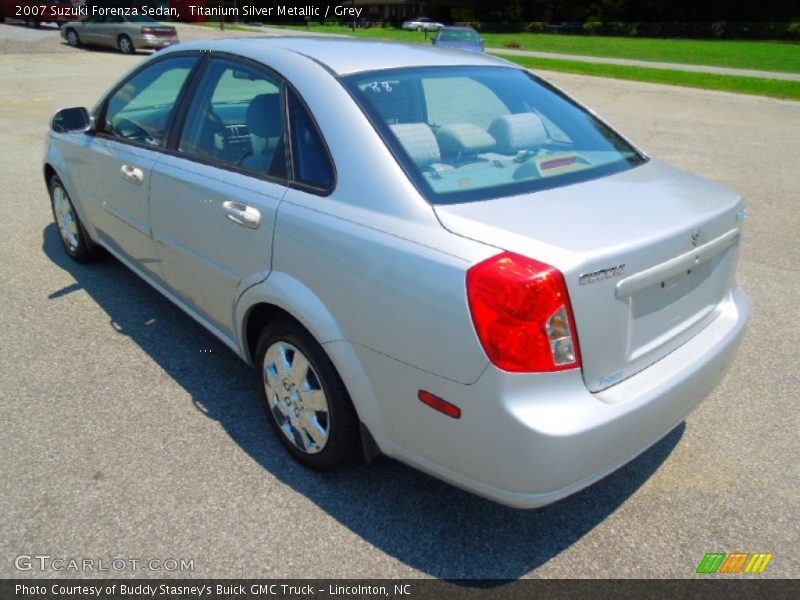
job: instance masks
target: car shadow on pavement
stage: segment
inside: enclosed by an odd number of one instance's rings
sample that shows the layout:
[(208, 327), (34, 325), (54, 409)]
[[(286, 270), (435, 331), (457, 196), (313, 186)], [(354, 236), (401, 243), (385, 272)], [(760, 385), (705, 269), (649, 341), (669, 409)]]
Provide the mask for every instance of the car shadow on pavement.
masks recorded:
[(618, 509), (668, 457), (684, 433), (683, 423), (641, 456), (589, 488), (555, 504), (533, 511), (512, 510), (462, 491), (388, 458), (370, 467), (357, 464), (327, 475), (309, 471), (292, 460), (272, 433), (256, 392), (252, 371), (222, 343), (118, 261), (110, 257), (87, 266), (74, 263), (65, 255), (54, 224), (43, 230), (43, 251), (54, 263), (72, 275), (77, 282), (49, 294), (55, 300), (82, 289), (107, 313), (112, 327), (138, 344), (156, 363), (190, 394), (195, 408), (220, 424), (237, 444), (272, 475), (304, 496), (379, 550), (428, 575), (448, 579), (517, 579), (569, 548)]

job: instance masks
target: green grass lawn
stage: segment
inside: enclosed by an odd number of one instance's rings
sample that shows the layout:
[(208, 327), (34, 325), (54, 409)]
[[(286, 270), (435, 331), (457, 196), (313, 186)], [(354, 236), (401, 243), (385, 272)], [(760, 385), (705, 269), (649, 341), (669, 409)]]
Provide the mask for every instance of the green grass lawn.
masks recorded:
[[(669, 39), (540, 34), (503, 34), (487, 33), (483, 35), (489, 48), (503, 48), (512, 43), (518, 44), (520, 49), (547, 52), (703, 65), (800, 73), (800, 43), (769, 41), (724, 41)], [(409, 42), (425, 42), (425, 34), (389, 28), (356, 29), (355, 34), (362, 37), (391, 39)], [(302, 26), (286, 28), (326, 33), (354, 34), (347, 26), (314, 24), (307, 28)]]
[[(518, 40), (524, 49), (602, 56), (618, 57), (731, 67), (781, 70), (788, 72), (800, 72), (800, 44), (763, 42), (673, 40), (530, 34), (485, 34), (488, 47), (501, 47), (510, 40)], [(800, 100), (800, 82), (767, 79), (590, 63), (578, 61), (505, 55), (506, 58), (529, 68), (708, 89)], [(426, 43), (425, 33), (404, 31), (392, 28), (356, 29), (358, 37)], [(353, 34), (349, 27), (335, 25), (283, 27), (292, 30), (339, 34)]]
[(542, 59), (530, 57), (513, 57), (514, 62), (533, 69), (549, 70), (587, 75), (708, 89), (741, 93), (761, 95), (773, 97), (800, 100), (800, 83), (790, 81), (689, 72), (590, 63), (552, 59)]

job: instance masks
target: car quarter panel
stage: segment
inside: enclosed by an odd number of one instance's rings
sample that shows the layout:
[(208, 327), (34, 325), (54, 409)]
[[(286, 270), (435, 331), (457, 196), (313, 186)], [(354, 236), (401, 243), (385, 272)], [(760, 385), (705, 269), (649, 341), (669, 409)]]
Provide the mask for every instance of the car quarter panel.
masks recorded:
[(431, 240), (438, 236), (442, 246), (448, 241), (446, 233), (431, 228), (408, 226), (401, 232), (400, 225), (378, 215), (330, 199), (300, 198), (295, 190), (289, 190), (278, 211), (273, 260), (274, 271), (295, 274), (330, 310), (347, 340), (370, 348), (406, 363), (453, 380), (467, 383), (476, 380), (488, 362), (474, 332), (466, 299), (465, 272), (472, 263), (469, 259), (420, 243), (420, 239)]

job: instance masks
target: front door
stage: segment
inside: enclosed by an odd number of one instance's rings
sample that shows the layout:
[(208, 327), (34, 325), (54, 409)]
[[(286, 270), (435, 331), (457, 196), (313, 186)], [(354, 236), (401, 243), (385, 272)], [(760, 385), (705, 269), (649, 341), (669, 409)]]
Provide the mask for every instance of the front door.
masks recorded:
[(174, 152), (160, 160), (153, 169), (150, 198), (153, 235), (167, 284), (173, 292), (227, 337), (234, 338), (233, 317), (236, 300), (244, 289), (266, 278), (271, 267), (271, 248), (275, 212), (287, 188), (286, 177), (285, 126), (283, 112), (283, 87), (278, 77), (266, 70), (231, 59), (212, 58), (186, 113), (185, 121)]
[(91, 143), (97, 186), (94, 201), (99, 204), (92, 216), (92, 221), (104, 243), (151, 275), (160, 279), (160, 271), (150, 231), (149, 193), (153, 167), (162, 155), (167, 125), (181, 90), (197, 60), (197, 56), (177, 56), (156, 61), (133, 75), (109, 97), (96, 135)]

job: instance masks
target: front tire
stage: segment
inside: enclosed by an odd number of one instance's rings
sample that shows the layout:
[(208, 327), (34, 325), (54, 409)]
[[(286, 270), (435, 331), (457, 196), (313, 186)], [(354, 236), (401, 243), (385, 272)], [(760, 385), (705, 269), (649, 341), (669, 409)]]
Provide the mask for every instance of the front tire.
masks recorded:
[(50, 179), (50, 191), (51, 205), (55, 222), (58, 228), (61, 241), (67, 254), (75, 261), (81, 263), (88, 263), (97, 257), (97, 248), (87, 234), (59, 177), (55, 175)]
[(118, 49), (124, 54), (130, 55), (135, 53), (136, 50), (130, 37), (124, 34), (119, 36), (118, 41)]
[(66, 31), (66, 36), (67, 42), (70, 46), (75, 48), (79, 47), (81, 43), (79, 37), (77, 33), (74, 29), (70, 28)]
[(323, 348), (303, 327), (291, 320), (278, 320), (265, 327), (259, 338), (256, 351), (257, 378), (260, 396), (272, 428), (281, 442), (296, 460), (306, 466), (319, 471), (330, 471), (342, 465), (352, 457), (358, 445), (358, 420), (345, 386)]

